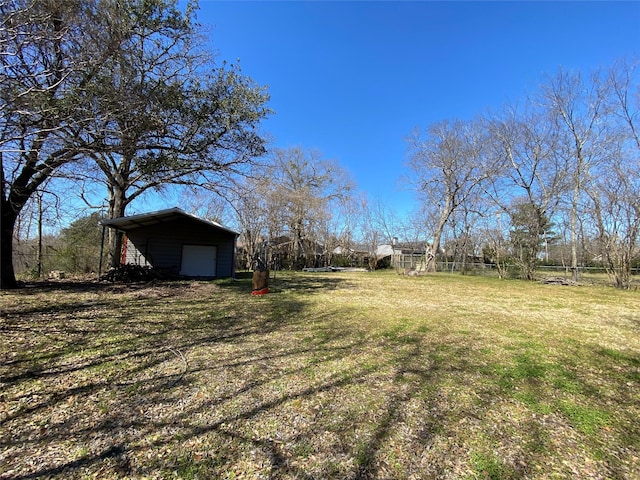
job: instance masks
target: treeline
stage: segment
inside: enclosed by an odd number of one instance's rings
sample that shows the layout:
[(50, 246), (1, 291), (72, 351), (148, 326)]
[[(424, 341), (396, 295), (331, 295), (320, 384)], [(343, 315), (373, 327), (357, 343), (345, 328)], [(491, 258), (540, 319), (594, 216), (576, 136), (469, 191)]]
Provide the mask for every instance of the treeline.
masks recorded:
[(564, 245), (562, 262), (568, 266), (577, 280), (580, 265), (601, 263), (620, 288), (629, 288), (631, 269), (640, 252), (640, 96), (637, 64), (620, 61), (609, 68), (584, 75), (580, 72), (559, 71), (556, 76), (546, 78), (536, 93), (521, 103), (470, 121), (443, 121), (414, 132), (410, 140), (411, 181), (421, 197), (422, 217), (430, 220), (428, 228), (434, 252), (439, 252), (442, 238), (446, 236), (462, 244), (467, 251), (483, 251), (499, 269), (512, 260), (519, 265), (524, 278), (533, 278), (537, 263), (541, 261), (550, 245)]
[[(381, 198), (374, 202), (355, 190), (353, 182), (337, 162), (326, 159), (318, 152), (298, 147), (270, 150), (259, 123), (270, 114), (267, 90), (241, 74), (238, 66), (219, 64), (203, 45), (191, 2), (182, 11), (175, 0), (86, 1), (44, 2), (18, 0), (0, 3), (0, 65), (3, 80), (0, 95), (1, 224), (0, 235), (1, 288), (16, 287), (13, 245), (24, 246), (25, 215), (41, 209), (48, 196), (63, 204), (79, 198), (91, 207), (91, 190), (104, 189), (95, 208), (110, 218), (125, 215), (128, 205), (144, 196), (171, 187), (207, 193), (198, 204), (180, 206), (195, 213), (208, 209), (213, 195), (224, 198), (228, 209), (217, 217), (240, 232), (246, 267), (259, 256), (278, 255), (293, 269), (365, 258), (371, 267), (378, 265), (380, 244), (424, 242), (427, 269), (435, 270), (439, 261), (453, 259), (459, 263), (482, 258), (503, 274), (508, 265), (518, 265), (521, 278), (534, 279), (539, 262), (553, 260), (567, 267), (577, 280), (581, 266), (597, 264), (606, 269), (617, 287), (628, 288), (640, 247), (640, 95), (637, 62), (621, 61), (608, 68), (587, 74), (562, 70), (546, 79), (530, 97), (474, 119), (447, 119), (418, 129), (409, 135), (405, 184), (417, 193), (416, 210), (409, 218), (398, 217)], [(107, 244), (112, 266), (119, 261), (121, 238), (110, 231)], [(390, 191), (397, 179), (389, 178)]]
[[(22, 239), (16, 238), (14, 248), (14, 268), (22, 277), (36, 278), (49, 276), (52, 271), (61, 271), (69, 275), (97, 275), (101, 267), (106, 266), (107, 256), (103, 248), (103, 229), (97, 224), (102, 218), (101, 213), (95, 212), (72, 223), (57, 234), (38, 234)], [(38, 227), (36, 220), (34, 226)]]
[[(355, 194), (350, 180), (338, 166), (321, 160), (317, 153), (295, 148), (276, 151), (264, 174), (246, 181), (232, 199), (248, 261), (270, 242), (275, 253), (287, 245), (286, 256), (298, 267), (332, 263), (336, 251), (341, 257), (375, 251), (380, 244), (391, 244), (394, 238), (406, 243), (426, 242), (427, 270), (435, 270), (437, 262), (449, 260), (463, 264), (475, 260), (491, 263), (502, 276), (509, 266), (517, 266), (523, 279), (535, 279), (538, 264), (563, 265), (577, 281), (582, 267), (597, 266), (607, 271), (618, 288), (630, 287), (632, 270), (640, 261), (640, 85), (637, 63), (620, 61), (610, 67), (587, 74), (562, 70), (544, 79), (538, 91), (525, 100), (470, 120), (446, 119), (413, 132), (408, 139), (409, 154), (408, 171), (404, 181), (418, 193), (417, 209), (409, 219), (401, 219), (386, 207), (383, 200), (373, 204)], [(373, 267), (378, 259), (369, 255)]]
[(249, 175), (238, 177), (217, 192), (224, 197), (226, 207), (210, 195), (194, 195), (191, 189), (183, 208), (234, 227), (240, 234), (239, 255), (240, 268), (250, 268), (257, 258), (286, 269), (334, 265), (381, 266), (380, 255), (375, 255), (381, 244), (422, 245), (418, 251), (411, 246), (411, 253), (424, 254), (427, 269), (450, 268), (463, 271), (471, 264), (486, 263), (501, 276), (512, 275), (515, 267), (521, 278), (534, 279), (540, 265), (562, 266), (578, 280), (581, 269), (595, 266), (609, 273), (617, 288), (628, 288), (640, 263), (640, 145), (637, 122), (640, 113), (636, 64), (622, 63), (584, 78), (581, 73), (560, 71), (556, 76), (547, 78), (537, 94), (516, 106), (469, 120), (446, 120), (416, 131), (410, 136), (408, 172), (404, 181), (419, 193), (415, 212), (408, 218), (402, 218), (389, 209), (383, 201), (372, 202), (356, 191), (353, 181), (337, 162), (325, 159), (320, 152), (299, 147), (273, 149)]

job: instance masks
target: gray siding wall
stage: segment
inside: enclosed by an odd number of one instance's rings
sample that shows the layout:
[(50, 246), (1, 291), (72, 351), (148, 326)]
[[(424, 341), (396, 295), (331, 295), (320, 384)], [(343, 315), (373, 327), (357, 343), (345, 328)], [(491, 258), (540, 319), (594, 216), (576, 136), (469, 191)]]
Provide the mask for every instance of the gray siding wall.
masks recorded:
[(233, 275), (234, 265), (235, 235), (187, 218), (142, 228), (127, 231), (127, 246), (126, 259), (127, 263), (151, 266), (155, 268), (170, 269), (179, 272), (181, 266), (182, 246), (186, 244), (193, 245), (215, 245), (217, 249), (217, 258), (216, 271), (217, 277), (229, 277)]

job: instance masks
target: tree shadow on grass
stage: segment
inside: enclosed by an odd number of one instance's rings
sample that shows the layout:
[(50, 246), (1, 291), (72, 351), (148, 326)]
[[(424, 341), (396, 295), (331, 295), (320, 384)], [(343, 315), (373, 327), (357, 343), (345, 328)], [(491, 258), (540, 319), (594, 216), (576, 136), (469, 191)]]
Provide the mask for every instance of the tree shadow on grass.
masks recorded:
[[(527, 378), (540, 376), (540, 365), (522, 364), (524, 357), (514, 355), (515, 364), (496, 370), (482, 365), (480, 340), (469, 337), (427, 338), (419, 333), (400, 329), (392, 335), (369, 335), (340, 321), (344, 312), (329, 304), (320, 309), (310, 300), (312, 294), (351, 286), (348, 278), (328, 275), (282, 275), (282, 289), (258, 299), (250, 296), (250, 280), (182, 285), (160, 294), (138, 288), (115, 294), (116, 315), (106, 305), (96, 309), (68, 297), (54, 322), (33, 306), (15, 310), (7, 323), (14, 338), (48, 336), (48, 342), (24, 340), (14, 362), (0, 366), (4, 408), (0, 418), (0, 459), (6, 467), (0, 478), (79, 478), (94, 475), (102, 478), (143, 477), (215, 478), (237, 475), (252, 478), (345, 478), (356, 479), (408, 477), (441, 478), (465, 466), (481, 478), (497, 471), (505, 478), (520, 478), (527, 472), (518, 465), (541, 461), (550, 448), (541, 423), (531, 416), (525, 435), (535, 451), (521, 453), (520, 463), (501, 463), (483, 451), (476, 452), (474, 465), (464, 447), (464, 433), (489, 437), (486, 448), (501, 446), (500, 434), (481, 425), (483, 416), (494, 412), (497, 400), (513, 394)], [(468, 392), (468, 383), (476, 381), (487, 390)], [(535, 382), (529, 383), (535, 395), (545, 395)], [(57, 333), (72, 324), (68, 338)], [(607, 356), (622, 362), (620, 354), (608, 352)], [(461, 423), (472, 427), (463, 433)]]
[[(353, 287), (354, 283), (348, 280), (348, 277), (331, 272), (318, 273), (314, 272), (282, 271), (270, 271), (269, 280), (269, 290), (270, 294), (288, 292), (309, 293)], [(216, 281), (220, 286), (238, 293), (252, 293), (252, 272), (241, 272), (236, 274), (236, 278), (232, 279), (225, 279)]]
[[(127, 411), (136, 403), (145, 404), (139, 396), (167, 393), (181, 380), (189, 366), (182, 352), (205, 345), (241, 343), (248, 336), (266, 335), (281, 328), (288, 321), (279, 314), (275, 316), (263, 315), (258, 318), (248, 314), (251, 305), (229, 312), (224, 312), (208, 301), (200, 307), (201, 299), (182, 304), (179, 287), (170, 303), (155, 306), (174, 315), (176, 306), (181, 320), (162, 319), (142, 320), (149, 303), (144, 296), (127, 300), (127, 314), (112, 318), (108, 311), (102, 311), (87, 318), (79, 318), (89, 308), (93, 311), (109, 308), (109, 300), (87, 302), (68, 300), (60, 305), (15, 307), (2, 323), (2, 330), (6, 335), (2, 353), (6, 360), (0, 370), (0, 379), (3, 389), (2, 400), (7, 406), (0, 417), (0, 429), (4, 430), (2, 437), (3, 460), (9, 463), (21, 460), (20, 445), (38, 445), (41, 449), (47, 443), (61, 442), (69, 434), (67, 417), (69, 403), (88, 402), (93, 397), (104, 397), (102, 401), (108, 404), (115, 393)], [(91, 455), (83, 454), (80, 459), (70, 460), (65, 466), (45, 468), (48, 460), (42, 459), (43, 469), (22, 476), (27, 479), (85, 468), (93, 462)], [(185, 368), (179, 375), (162, 373), (155, 374), (153, 370), (181, 358)], [(295, 317), (304, 307), (293, 299), (278, 303), (278, 312), (285, 310)], [(55, 297), (86, 290), (77, 286), (49, 291)], [(287, 357), (288, 353), (280, 352), (276, 355), (261, 353), (263, 360)], [(98, 461), (110, 456), (102, 453), (114, 451), (108, 446), (98, 452), (94, 458)], [(227, 366), (250, 365), (254, 360), (247, 359)], [(149, 332), (140, 327), (146, 324), (159, 328)], [(91, 292), (104, 293), (104, 288), (92, 288)], [(118, 424), (115, 420), (100, 422), (104, 425)], [(81, 435), (88, 435), (95, 429), (81, 430)], [(132, 405), (127, 397), (136, 398)], [(127, 292), (144, 289), (135, 287)], [(86, 417), (97, 413), (85, 412)], [(260, 382), (252, 382), (254, 389)], [(198, 374), (194, 368), (190, 375)], [(59, 414), (63, 421), (56, 421)], [(58, 414), (55, 410), (67, 410)], [(303, 349), (290, 354), (299, 354)]]

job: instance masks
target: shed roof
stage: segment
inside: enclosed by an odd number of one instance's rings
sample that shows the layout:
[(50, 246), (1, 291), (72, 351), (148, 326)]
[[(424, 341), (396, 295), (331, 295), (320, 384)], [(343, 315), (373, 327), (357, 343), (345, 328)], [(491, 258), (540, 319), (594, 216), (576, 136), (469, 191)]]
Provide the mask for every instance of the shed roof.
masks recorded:
[(155, 225), (172, 221), (183, 218), (186, 218), (229, 233), (235, 235), (239, 235), (235, 231), (216, 222), (210, 221), (185, 212), (177, 207), (168, 209), (130, 216), (120, 217), (112, 219), (101, 220), (98, 224), (126, 232), (135, 229)]

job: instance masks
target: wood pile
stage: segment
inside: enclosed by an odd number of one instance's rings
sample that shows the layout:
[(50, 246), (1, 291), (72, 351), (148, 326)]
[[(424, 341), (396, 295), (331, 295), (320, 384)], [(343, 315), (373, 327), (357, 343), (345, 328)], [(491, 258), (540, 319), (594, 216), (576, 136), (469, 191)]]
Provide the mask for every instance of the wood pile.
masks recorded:
[(178, 276), (165, 271), (161, 271), (148, 266), (144, 266), (129, 264), (121, 265), (117, 268), (112, 268), (100, 277), (100, 281), (107, 281), (121, 283), (146, 282), (157, 280), (166, 280), (178, 278)]
[(572, 286), (576, 286), (579, 284), (571, 279), (560, 277), (547, 277), (543, 279), (540, 282), (544, 284), (557, 285)]

